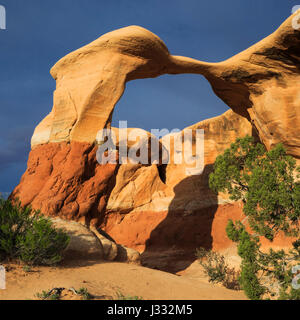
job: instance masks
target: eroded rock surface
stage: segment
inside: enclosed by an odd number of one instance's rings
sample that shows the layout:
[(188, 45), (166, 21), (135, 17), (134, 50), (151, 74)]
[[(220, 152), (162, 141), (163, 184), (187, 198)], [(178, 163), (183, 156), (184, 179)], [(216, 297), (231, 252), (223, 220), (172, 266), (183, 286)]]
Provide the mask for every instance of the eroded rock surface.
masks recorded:
[(85, 226), (79, 223), (73, 221), (65, 220), (58, 218), (51, 218), (54, 227), (63, 230), (70, 237), (70, 241), (63, 254), (65, 259), (71, 260), (84, 259), (103, 260), (125, 262), (137, 264), (140, 264), (140, 254), (136, 250), (127, 248), (121, 245), (117, 245), (111, 237), (106, 237), (101, 234), (101, 230), (94, 228), (89, 229)]
[(64, 252), (64, 257), (71, 260), (82, 259), (104, 259), (104, 254), (102, 245), (94, 234), (85, 226), (81, 224), (77, 223), (73, 221), (66, 221), (59, 218), (53, 218), (51, 220), (55, 228), (62, 229), (70, 237), (70, 241), (67, 247)]

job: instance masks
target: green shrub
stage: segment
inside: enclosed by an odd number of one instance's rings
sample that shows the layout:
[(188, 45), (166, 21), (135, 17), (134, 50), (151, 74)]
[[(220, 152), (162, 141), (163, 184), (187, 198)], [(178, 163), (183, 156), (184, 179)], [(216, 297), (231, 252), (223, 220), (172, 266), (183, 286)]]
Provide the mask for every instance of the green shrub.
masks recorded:
[(81, 296), (83, 300), (92, 300), (94, 298), (92, 294), (89, 293), (87, 288), (81, 287), (83, 288), (80, 288), (77, 292), (77, 294)]
[(40, 293), (36, 293), (36, 297), (41, 300), (60, 300), (60, 293), (58, 290), (57, 292), (51, 291), (43, 291)]
[(297, 170), (300, 173), (300, 167), (296, 168), (296, 162), (291, 156), (287, 155), (284, 147), (280, 144), (267, 152), (264, 146), (260, 143), (256, 143), (252, 137), (247, 136), (243, 139), (239, 138), (229, 149), (225, 150), (224, 154), (218, 156), (214, 165), (214, 172), (209, 175), (209, 187), (216, 192), (227, 192), (232, 200), (242, 200), (244, 204), (243, 210), (248, 219), (249, 225), (254, 232), (272, 241), (275, 235), (278, 231), (282, 231), (288, 236), (298, 236), (300, 219), (300, 183), (295, 179)]
[(38, 299), (43, 300), (60, 300), (62, 291), (66, 289), (64, 288), (54, 288), (48, 291), (44, 291), (44, 290), (40, 293), (36, 293), (35, 295)]
[(197, 256), (202, 267), (204, 268), (204, 272), (208, 275), (209, 279), (210, 282), (214, 282), (219, 283), (223, 282), (225, 278), (227, 270), (227, 265), (225, 264), (225, 260), (223, 256), (222, 256), (216, 252), (211, 251), (207, 251), (203, 248), (201, 248), (197, 250), (196, 255)]
[(0, 253), (2, 258), (10, 257), (13, 258), (18, 256), (18, 243), (25, 235), (32, 222), (33, 218), (30, 217), (31, 212), (31, 208), (22, 208), (19, 203), (13, 205), (11, 201), (0, 199)]
[(13, 204), (11, 201), (0, 199), (0, 252), (1, 258), (18, 258), (30, 265), (39, 264), (51, 265), (59, 262), (62, 258), (62, 253), (68, 244), (69, 242), (69, 237), (61, 230), (57, 230), (52, 226), (52, 222), (48, 219), (43, 217), (37, 212), (32, 211), (32, 209), (28, 207), (24, 208), (21, 207), (20, 203)]
[(68, 244), (69, 240), (68, 236), (61, 230), (57, 230), (52, 227), (52, 223), (47, 219), (43, 217), (38, 218), (33, 220), (31, 224), (24, 237), (20, 238), (17, 244), (19, 255), (21, 260), (27, 263), (37, 265), (52, 265), (58, 263), (62, 258), (61, 254)]
[(288, 253), (283, 250), (275, 251), (271, 248), (268, 253), (262, 252), (260, 249), (260, 244), (257, 236), (249, 234), (241, 225), (240, 221), (234, 224), (231, 220), (227, 227), (227, 233), (230, 239), (233, 234), (239, 236), (233, 240), (238, 243), (238, 253), (242, 259), (240, 283), (247, 296), (252, 300), (256, 300), (264, 298), (272, 298), (294, 300), (299, 300), (300, 296), (300, 290), (296, 290), (291, 287), (293, 276), (291, 272), (292, 266), (300, 264), (300, 251), (296, 241), (292, 248)]
[(54, 288), (50, 290), (46, 291), (42, 291), (41, 293), (36, 293), (35, 295), (38, 299), (43, 300), (59, 300), (63, 297), (62, 296), (63, 291), (68, 291), (73, 293), (73, 294), (81, 296), (82, 300), (90, 300), (94, 299), (94, 296), (89, 293), (87, 288), (81, 288), (78, 290), (76, 290), (72, 287), (68, 289), (64, 288)]
[(215, 283), (220, 283), (224, 286), (229, 289), (238, 290), (240, 289), (238, 278), (239, 278), (239, 272), (232, 268), (231, 268), (226, 264), (224, 256), (216, 252), (210, 251), (203, 248), (199, 248), (196, 252), (196, 256), (204, 270), (205, 274), (209, 277), (209, 281)]
[[(255, 142), (252, 137), (247, 136), (242, 139), (240, 138), (228, 149), (216, 159), (213, 172), (209, 178), (210, 188), (216, 192), (227, 192), (232, 200), (240, 200), (244, 203), (243, 210), (246, 217), (243, 221), (229, 221), (226, 231), (229, 238), (238, 244), (238, 253), (242, 259), (241, 273), (239, 281), (247, 296), (252, 300), (273, 298), (284, 299), (300, 299), (300, 290), (292, 289), (292, 281), (293, 277), (291, 271), (292, 267), (300, 263), (300, 241), (299, 237), (300, 211), (300, 186), (299, 177), (300, 167), (296, 167), (296, 161), (291, 157), (287, 155), (285, 150), (281, 144), (267, 152), (263, 145)], [(272, 242), (279, 230), (287, 236), (297, 237), (298, 239), (288, 253), (282, 250), (278, 251), (270, 250), (267, 254), (260, 250), (260, 235)], [(251, 232), (246, 231), (246, 222), (249, 228)]]

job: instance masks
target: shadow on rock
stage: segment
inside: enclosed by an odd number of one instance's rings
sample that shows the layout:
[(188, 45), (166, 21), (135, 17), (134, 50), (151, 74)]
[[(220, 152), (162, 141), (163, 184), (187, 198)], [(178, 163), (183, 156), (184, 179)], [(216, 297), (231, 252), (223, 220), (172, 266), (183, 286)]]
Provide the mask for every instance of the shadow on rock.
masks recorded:
[[(150, 237), (146, 243), (146, 248), (144, 252), (141, 256), (142, 265), (152, 268), (174, 273), (184, 270), (192, 264), (196, 259), (195, 253), (197, 248), (202, 247), (208, 249), (212, 249), (212, 238), (211, 233), (213, 220), (218, 206), (217, 196), (209, 189), (208, 182), (208, 177), (212, 170), (212, 165), (207, 165), (202, 175), (195, 176), (191, 176), (183, 180), (174, 188), (175, 196), (169, 207), (167, 216), (151, 233)], [(195, 198), (195, 194), (199, 194), (199, 198)], [(186, 196), (190, 193), (190, 199)]]

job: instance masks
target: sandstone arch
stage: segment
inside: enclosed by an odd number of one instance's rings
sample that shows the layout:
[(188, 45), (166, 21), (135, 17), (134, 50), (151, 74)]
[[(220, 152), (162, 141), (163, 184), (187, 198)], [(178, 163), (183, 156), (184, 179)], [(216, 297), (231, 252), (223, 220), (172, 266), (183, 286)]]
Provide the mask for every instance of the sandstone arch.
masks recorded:
[(97, 132), (103, 128), (110, 126), (113, 109), (124, 92), (126, 82), (134, 79), (155, 77), (167, 73), (193, 73), (206, 74), (206, 69), (214, 65), (187, 58), (171, 56), (165, 44), (155, 35), (142, 27), (130, 26), (106, 34), (90, 44), (68, 55), (59, 61), (51, 70), (51, 74), (58, 84), (54, 94), (54, 105), (51, 113), (37, 128), (32, 140), (32, 146), (43, 143), (67, 141), (94, 142)]
[[(98, 131), (110, 125), (114, 107), (122, 95), (127, 81), (166, 74), (192, 73), (203, 75), (210, 83), (214, 92), (232, 109), (218, 117), (200, 122), (190, 127), (205, 129), (205, 165), (208, 169), (214, 163), (216, 156), (222, 152), (238, 137), (256, 132), (268, 149), (281, 141), (290, 155), (300, 160), (300, 89), (300, 30), (293, 29), (292, 20), (296, 17), (296, 13), (290, 17), (270, 36), (228, 60), (218, 63), (208, 63), (189, 58), (170, 55), (166, 46), (157, 36), (144, 28), (133, 26), (111, 32), (63, 58), (52, 68), (51, 73), (57, 83), (52, 111), (37, 127), (32, 138), (32, 147), (26, 171), (11, 197), (20, 199), (23, 205), (31, 204), (33, 208), (40, 209), (43, 213), (102, 227), (122, 244), (144, 250), (147, 237), (160, 222), (165, 220), (166, 215), (176, 209), (183, 215), (197, 214), (210, 209), (213, 204), (217, 209), (211, 233), (213, 247), (217, 249), (231, 244), (221, 242), (226, 238), (222, 210), (226, 197), (211, 198), (207, 186), (207, 174), (196, 179), (185, 179), (185, 166), (168, 165), (166, 169), (166, 183), (162, 183), (156, 166), (123, 166), (115, 165), (99, 166), (96, 160), (97, 148), (94, 143)], [(241, 208), (233, 204), (225, 208), (227, 219), (234, 210), (236, 217), (241, 213)], [(135, 233), (128, 233), (134, 225)]]
[(219, 63), (208, 63), (185, 57), (172, 56), (165, 45), (156, 35), (141, 27), (131, 26), (110, 32), (84, 47), (73, 52), (62, 59), (50, 70), (57, 83), (53, 109), (49, 116), (44, 119), (36, 129), (32, 141), (33, 146), (43, 143), (67, 141), (94, 142), (97, 131), (110, 125), (113, 109), (123, 93), (127, 81), (141, 78), (154, 77), (164, 74), (194, 73), (204, 75), (211, 84), (215, 93), (235, 112), (251, 121), (265, 145), (269, 148), (280, 142), (284, 143), (290, 154), (298, 158), (300, 157), (298, 128), (300, 116), (299, 112), (300, 98), (299, 88), (300, 78), (300, 31), (293, 29), (292, 22), (296, 13), (289, 18), (270, 36), (232, 58)]

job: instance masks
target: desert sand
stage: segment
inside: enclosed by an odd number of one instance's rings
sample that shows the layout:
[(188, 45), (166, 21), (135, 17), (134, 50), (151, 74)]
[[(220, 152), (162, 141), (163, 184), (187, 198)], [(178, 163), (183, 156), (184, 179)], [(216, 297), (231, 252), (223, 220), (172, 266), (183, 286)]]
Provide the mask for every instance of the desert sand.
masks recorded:
[[(246, 298), (243, 292), (230, 290), (220, 286), (209, 283), (201, 270), (200, 265), (196, 264), (192, 265), (189, 272), (185, 275), (180, 276), (161, 271), (151, 269), (136, 265), (124, 263), (88, 260), (88, 261), (65, 262), (58, 267), (34, 267), (25, 271), (22, 265), (17, 263), (4, 264), (7, 270), (6, 274), (7, 282), (6, 290), (0, 290), (0, 300), (37, 300), (36, 294), (55, 288), (74, 288), (77, 290), (83, 287), (88, 289), (89, 293), (93, 295), (96, 300), (111, 300), (118, 299), (118, 292), (127, 297), (139, 297), (145, 300), (245, 300)], [(62, 295), (62, 300), (78, 300), (77, 295)]]

